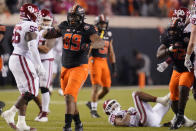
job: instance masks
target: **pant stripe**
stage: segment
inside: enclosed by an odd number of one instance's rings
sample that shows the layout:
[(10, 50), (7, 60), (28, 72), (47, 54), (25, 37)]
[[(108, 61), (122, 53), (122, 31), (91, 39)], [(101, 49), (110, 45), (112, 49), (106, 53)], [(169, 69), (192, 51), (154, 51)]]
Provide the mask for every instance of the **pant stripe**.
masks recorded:
[(33, 93), (35, 96), (35, 87), (34, 78), (30, 70), (25, 57), (23, 57), (25, 64), (31, 78), (33, 87)]
[(145, 124), (146, 120), (146, 114), (145, 110), (143, 106), (143, 104), (139, 99), (139, 97), (135, 95), (134, 98), (135, 96), (135, 100), (138, 111), (139, 109), (140, 117), (141, 117), (140, 120), (143, 125)]
[(29, 92), (32, 93), (31, 91), (30, 82), (26, 71), (25, 70), (22, 60), (21, 56), (19, 56), (20, 63), (22, 67), (23, 72), (27, 80), (28, 84)]

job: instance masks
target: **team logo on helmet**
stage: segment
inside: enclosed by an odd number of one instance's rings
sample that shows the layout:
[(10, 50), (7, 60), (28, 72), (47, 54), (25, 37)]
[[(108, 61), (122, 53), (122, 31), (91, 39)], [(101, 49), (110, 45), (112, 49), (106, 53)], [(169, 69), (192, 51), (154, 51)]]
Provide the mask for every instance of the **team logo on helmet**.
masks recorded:
[(30, 21), (36, 22), (39, 17), (39, 10), (37, 6), (32, 4), (24, 4), (20, 9), (20, 19)]

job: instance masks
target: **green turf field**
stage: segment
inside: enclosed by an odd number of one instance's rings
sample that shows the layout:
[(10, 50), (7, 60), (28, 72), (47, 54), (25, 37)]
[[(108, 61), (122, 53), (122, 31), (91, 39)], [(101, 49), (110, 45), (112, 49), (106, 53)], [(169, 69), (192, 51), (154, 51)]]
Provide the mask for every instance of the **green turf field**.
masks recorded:
[[(78, 104), (80, 112), (81, 119), (83, 123), (84, 127), (84, 131), (126, 131), (130, 130), (135, 131), (164, 131), (169, 129), (167, 128), (161, 128), (141, 127), (137, 128), (125, 127), (114, 127), (109, 124), (107, 116), (104, 113), (102, 107), (103, 101), (107, 99), (117, 99), (121, 105), (122, 109), (126, 109), (130, 106), (133, 106), (133, 102), (131, 96), (131, 92), (135, 90), (137, 90), (137, 88), (126, 87), (120, 87), (116, 88), (112, 88), (110, 93), (104, 99), (100, 101), (98, 107), (98, 111), (101, 116), (101, 118), (91, 118), (89, 111), (85, 104), (90, 98), (91, 92), (90, 88), (85, 88), (81, 89), (78, 100)], [(34, 119), (38, 113), (39, 111), (33, 101), (29, 103), (26, 119), (28, 125), (37, 128), (38, 131), (62, 131), (62, 128), (64, 124), (64, 114), (65, 110), (64, 97), (58, 95), (56, 89), (52, 94), (51, 98), (50, 111), (51, 111), (49, 115), (49, 122), (45, 123), (43, 123), (35, 122)], [(19, 94), (18, 90), (0, 90), (0, 100), (4, 101), (6, 104), (6, 108), (5, 106), (4, 110), (9, 108), (14, 104), (17, 99), (19, 95)], [(193, 99), (192, 97), (192, 93), (190, 93), (190, 95), (186, 110), (186, 116), (191, 119), (196, 120), (196, 103)], [(159, 88), (154, 87), (150, 88), (147, 88), (142, 91), (144, 91), (156, 96), (163, 96), (168, 93), (168, 89), (166, 88)], [(12, 131), (2, 118), (0, 118), (0, 131)], [(166, 122), (173, 118), (173, 114), (171, 110), (166, 114), (162, 122)], [(193, 128), (188, 128), (182, 127), (184, 128), (179, 129), (179, 131), (193, 131)], [(17, 117), (15, 117), (15, 121), (17, 122)]]

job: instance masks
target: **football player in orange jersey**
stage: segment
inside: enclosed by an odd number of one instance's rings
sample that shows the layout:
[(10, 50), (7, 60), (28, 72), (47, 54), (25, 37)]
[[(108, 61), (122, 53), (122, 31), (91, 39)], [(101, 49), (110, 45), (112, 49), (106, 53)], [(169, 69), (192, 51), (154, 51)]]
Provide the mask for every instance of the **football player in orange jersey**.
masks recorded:
[(80, 119), (79, 115), (79, 111), (77, 107), (77, 98), (79, 91), (79, 90), (83, 85), (84, 81), (85, 82), (88, 75), (88, 55), (90, 47), (90, 45), (94, 48), (103, 48), (104, 46), (104, 42), (98, 35), (96, 30), (94, 26), (86, 23), (84, 21), (85, 17), (85, 13), (84, 9), (80, 6), (79, 5), (75, 5), (68, 11), (67, 20), (68, 21), (63, 21), (59, 26), (54, 28), (47, 31), (43, 35), (46, 39), (50, 39), (59, 37), (63, 37), (63, 51), (62, 58), (61, 81), (61, 87), (63, 91), (65, 98), (66, 107), (65, 116), (65, 126), (63, 127), (63, 131), (71, 131), (71, 128), (72, 118), (75, 122), (75, 131), (83, 131), (83, 126)]
[[(92, 88), (91, 103), (90, 101), (86, 103), (87, 107), (92, 111), (90, 111), (93, 118), (96, 118), (100, 117), (98, 113), (97, 112), (97, 101), (101, 99), (108, 93), (111, 86), (111, 79), (110, 72), (107, 61), (107, 57), (108, 55), (112, 66), (112, 72), (115, 77), (116, 75), (116, 62), (115, 55), (112, 43), (113, 43), (112, 34), (113, 33), (109, 30), (108, 25), (109, 22), (107, 17), (102, 14), (96, 17), (96, 26), (98, 29), (98, 33), (101, 39), (105, 40), (105, 44), (104, 48), (96, 49), (92, 49), (90, 53), (89, 63), (90, 69), (90, 75), (92, 86), (93, 90)], [(99, 91), (99, 87), (103, 87), (100, 89)]]

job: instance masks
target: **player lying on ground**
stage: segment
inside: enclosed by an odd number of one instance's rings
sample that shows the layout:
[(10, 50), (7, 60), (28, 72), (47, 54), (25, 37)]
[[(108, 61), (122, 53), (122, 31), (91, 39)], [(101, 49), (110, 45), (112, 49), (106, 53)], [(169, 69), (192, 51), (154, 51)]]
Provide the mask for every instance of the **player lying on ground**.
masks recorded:
[[(142, 92), (138, 91), (132, 93), (132, 99), (133, 97), (135, 107), (131, 107), (127, 110), (121, 110), (121, 107), (119, 103), (115, 100), (108, 100), (104, 102), (103, 107), (106, 114), (109, 115), (109, 123), (115, 126), (137, 127), (142, 126), (159, 127), (161, 126), (160, 123), (165, 114), (167, 113), (170, 108), (170, 104), (169, 99), (170, 94), (167, 95), (163, 97), (156, 97), (149, 94)], [(147, 102), (155, 102), (157, 103), (154, 107), (150, 107), (152, 106)], [(186, 123), (194, 123), (194, 122), (186, 118)]]

